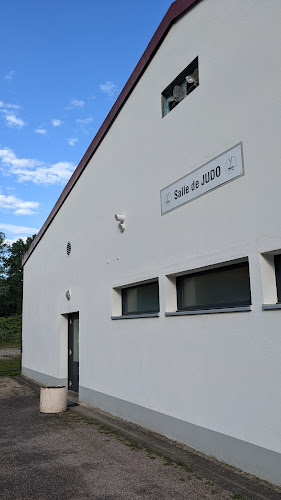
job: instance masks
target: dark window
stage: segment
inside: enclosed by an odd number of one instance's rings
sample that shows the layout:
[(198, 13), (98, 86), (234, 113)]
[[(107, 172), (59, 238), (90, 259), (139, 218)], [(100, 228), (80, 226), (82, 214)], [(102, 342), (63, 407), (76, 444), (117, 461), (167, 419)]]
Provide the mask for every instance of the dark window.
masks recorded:
[(158, 281), (134, 286), (122, 289), (122, 315), (139, 314), (152, 313), (159, 312), (159, 292)]
[(248, 261), (247, 262), (231, 265), (181, 276), (177, 278), (177, 296), (178, 310), (191, 310), (220, 308), (251, 305), (251, 298)]
[(275, 255), (274, 257), (275, 273), (276, 277), (276, 281), (277, 299), (278, 303), (281, 303), (281, 255)]
[(163, 117), (171, 111), (175, 107), (188, 95), (199, 85), (199, 78), (198, 57), (184, 69), (162, 93), (162, 115)]

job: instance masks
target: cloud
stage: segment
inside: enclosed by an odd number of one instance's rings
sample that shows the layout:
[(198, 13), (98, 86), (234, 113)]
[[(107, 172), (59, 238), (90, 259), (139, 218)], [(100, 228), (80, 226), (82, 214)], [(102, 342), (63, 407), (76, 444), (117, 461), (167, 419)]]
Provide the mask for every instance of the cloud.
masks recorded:
[(1, 231), (11, 233), (17, 235), (23, 234), (26, 235), (32, 234), (32, 235), (38, 232), (38, 229), (36, 228), (21, 226), (12, 225), (8, 224), (1, 224), (0, 222), (0, 229)]
[(91, 117), (87, 117), (89, 118), (81, 119), (76, 119), (76, 122), (83, 125), (84, 124), (88, 124), (92, 122), (93, 120), (93, 118)]
[(5, 117), (7, 124), (10, 127), (16, 127), (20, 129), (27, 124), (21, 119), (14, 114), (6, 114)]
[(14, 214), (17, 215), (32, 215), (36, 213), (36, 212), (30, 209), (26, 208), (21, 208), (23, 209), (19, 209), (15, 210)]
[(38, 208), (39, 207), (39, 203), (38, 202), (28, 201), (24, 201), (12, 195), (4, 196), (6, 195), (0, 194), (0, 210), (9, 211), (7, 212), (12, 212), (16, 215), (30, 215), (35, 213), (37, 213), (33, 210)]
[(70, 138), (69, 140), (68, 138), (68, 143), (70, 146), (74, 146), (78, 140), (77, 138)]
[(59, 162), (52, 164), (46, 164), (46, 163), (36, 159), (32, 159), (18, 158), (12, 150), (8, 148), (0, 150), (0, 159), (2, 162), (2, 168), (0, 168), (7, 175), (15, 175), (18, 182), (32, 182), (36, 184), (54, 185), (55, 184), (65, 184), (69, 179), (75, 168), (75, 164), (68, 162)]
[(6, 121), (6, 125), (10, 127), (16, 127), (20, 129), (24, 126), (27, 124), (22, 120), (22, 119), (17, 116), (20, 106), (18, 105), (7, 103), (2, 102), (4, 101), (0, 101), (0, 111)]
[(6, 191), (13, 194), (15, 193), (16, 189), (14, 186), (7, 186), (6, 189)]
[(19, 237), (6, 239), (4, 241), (5, 244), (11, 245), (20, 239), (22, 239), (25, 243), (27, 239), (27, 236), (17, 236)]
[(15, 70), (10, 70), (4, 77), (5, 80), (12, 80), (13, 77), (16, 72)]
[(54, 127), (58, 127), (62, 125), (63, 123), (64, 122), (58, 119), (52, 119), (51, 122), (52, 120), (52, 124)]
[(14, 173), (14, 171), (18, 168), (34, 168), (39, 167), (44, 165), (44, 162), (40, 161), (36, 159), (30, 159), (18, 158), (12, 150), (8, 148), (3, 148), (5, 149), (0, 149), (0, 160), (1, 160), (4, 167), (10, 167), (11, 172)]
[(116, 85), (112, 81), (108, 81), (104, 84), (100, 84), (100, 90), (107, 95), (111, 97), (114, 96), (115, 93), (118, 89)]
[(85, 104), (85, 102), (81, 100), (72, 99), (68, 106), (64, 109), (71, 110), (75, 108), (82, 108)]
[(42, 128), (37, 128), (39, 129), (35, 129), (34, 132), (39, 134), (44, 135), (47, 133), (46, 129)]
[(5, 108), (0, 110), (0, 111), (4, 111), (8, 109), (18, 110), (21, 109), (19, 105), (12, 104), (6, 103), (5, 103), (2, 101), (0, 101), (0, 108)]
[(36, 184), (44, 184), (48, 185), (59, 184), (64, 184), (68, 181), (74, 170), (74, 165), (69, 162), (59, 162), (46, 167), (40, 167), (34, 170), (30, 170), (18, 169), (15, 173), (18, 177), (18, 182), (28, 182), (30, 181)]

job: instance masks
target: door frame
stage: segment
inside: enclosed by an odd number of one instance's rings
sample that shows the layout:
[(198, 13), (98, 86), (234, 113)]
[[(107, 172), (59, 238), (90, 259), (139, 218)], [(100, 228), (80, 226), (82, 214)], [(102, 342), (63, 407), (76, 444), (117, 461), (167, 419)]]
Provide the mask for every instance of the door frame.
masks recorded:
[[(79, 392), (79, 312), (68, 313), (68, 347), (67, 351), (68, 363), (68, 390), (78, 393)], [(78, 319), (78, 336), (75, 340), (74, 321)], [(78, 360), (74, 360), (74, 355)]]

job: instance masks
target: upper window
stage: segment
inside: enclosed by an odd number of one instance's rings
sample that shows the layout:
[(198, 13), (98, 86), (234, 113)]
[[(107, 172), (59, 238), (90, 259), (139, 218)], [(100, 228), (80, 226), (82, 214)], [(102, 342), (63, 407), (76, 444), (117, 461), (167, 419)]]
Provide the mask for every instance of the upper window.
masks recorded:
[(159, 292), (158, 281), (142, 284), (122, 289), (122, 315), (146, 314), (159, 312)]
[(179, 75), (174, 80), (162, 93), (162, 115), (163, 117), (171, 111), (175, 107), (189, 94), (199, 85), (199, 78), (198, 57), (187, 66), (183, 72)]
[(275, 269), (276, 283), (277, 301), (277, 303), (281, 303), (281, 256), (280, 254), (274, 256), (274, 263)]
[(176, 281), (177, 285), (177, 300), (178, 310), (191, 310), (206, 309), (223, 308), (239, 306), (247, 306), (251, 304), (251, 298), (248, 261), (242, 263), (216, 268), (209, 270), (194, 273), (178, 277)]

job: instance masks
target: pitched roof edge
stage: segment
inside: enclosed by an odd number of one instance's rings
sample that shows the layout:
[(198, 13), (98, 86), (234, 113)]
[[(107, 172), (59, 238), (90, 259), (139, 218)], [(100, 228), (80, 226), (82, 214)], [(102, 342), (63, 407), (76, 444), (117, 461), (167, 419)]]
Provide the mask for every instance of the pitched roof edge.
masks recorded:
[(196, 3), (201, 0), (176, 0), (171, 5), (157, 29), (140, 59), (128, 80), (91, 143), (65, 187), (45, 222), (38, 233), (22, 260), (22, 265), (24, 265), (41, 239), (67, 197), (107, 133), (114, 122), (126, 101), (148, 65), (151, 61), (170, 29), (177, 19)]

